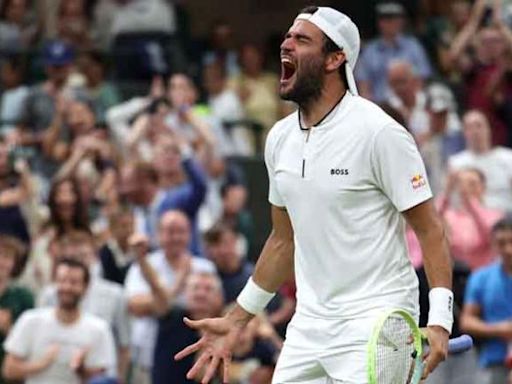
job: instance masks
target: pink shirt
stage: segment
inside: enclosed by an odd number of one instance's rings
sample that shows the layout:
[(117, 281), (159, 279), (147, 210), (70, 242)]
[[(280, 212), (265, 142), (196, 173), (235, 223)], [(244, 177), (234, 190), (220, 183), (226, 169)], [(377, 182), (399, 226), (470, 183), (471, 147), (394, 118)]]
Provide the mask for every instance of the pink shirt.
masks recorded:
[(453, 208), (448, 206), (442, 214), (447, 226), (452, 256), (456, 259), (465, 262), (472, 270), (487, 265), (495, 259), (496, 255), (492, 249), (491, 240), (491, 231), (492, 227), (497, 221), (503, 217), (503, 212), (497, 210), (484, 207), (477, 199), (470, 200), (469, 207)]

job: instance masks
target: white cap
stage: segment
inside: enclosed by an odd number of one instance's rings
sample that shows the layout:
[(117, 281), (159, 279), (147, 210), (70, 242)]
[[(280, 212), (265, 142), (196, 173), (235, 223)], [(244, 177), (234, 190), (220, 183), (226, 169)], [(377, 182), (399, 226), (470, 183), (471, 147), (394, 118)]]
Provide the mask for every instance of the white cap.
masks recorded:
[(352, 94), (357, 95), (358, 93), (353, 73), (360, 49), (360, 38), (359, 31), (357, 27), (348, 16), (336, 10), (329, 7), (318, 7), (318, 9), (314, 14), (302, 13), (297, 16), (295, 20), (307, 20), (315, 25), (341, 49), (343, 50), (347, 60), (345, 67), (347, 80), (349, 89)]

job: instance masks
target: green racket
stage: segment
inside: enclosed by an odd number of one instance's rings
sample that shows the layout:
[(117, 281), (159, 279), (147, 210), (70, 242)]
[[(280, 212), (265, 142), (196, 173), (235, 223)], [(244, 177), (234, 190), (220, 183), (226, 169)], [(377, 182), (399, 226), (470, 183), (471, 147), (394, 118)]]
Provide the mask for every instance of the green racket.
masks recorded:
[[(416, 323), (415, 319), (406, 311), (397, 309), (388, 311), (380, 318), (375, 326), (368, 344), (368, 384), (416, 384), (420, 382), (423, 370), (423, 344), (426, 338)], [(449, 354), (461, 353), (471, 349), (473, 343), (471, 337), (467, 335), (463, 335), (450, 340), (448, 350)]]

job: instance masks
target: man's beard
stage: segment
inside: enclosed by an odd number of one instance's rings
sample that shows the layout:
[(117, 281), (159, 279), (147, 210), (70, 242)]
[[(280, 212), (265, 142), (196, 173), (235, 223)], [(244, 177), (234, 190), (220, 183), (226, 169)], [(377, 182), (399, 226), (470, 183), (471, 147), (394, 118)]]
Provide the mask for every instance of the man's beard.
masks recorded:
[(295, 83), (291, 90), (280, 94), (281, 98), (288, 101), (292, 101), (296, 103), (301, 107), (305, 107), (312, 102), (319, 99), (322, 93), (324, 83), (325, 75), (323, 71), (323, 65), (324, 59), (312, 58), (304, 61), (301, 68), (297, 70)]
[(74, 295), (72, 299), (68, 298), (64, 299), (59, 295), (58, 294), (59, 303), (59, 307), (64, 310), (69, 311), (76, 310), (79, 306), (81, 297), (77, 295)]

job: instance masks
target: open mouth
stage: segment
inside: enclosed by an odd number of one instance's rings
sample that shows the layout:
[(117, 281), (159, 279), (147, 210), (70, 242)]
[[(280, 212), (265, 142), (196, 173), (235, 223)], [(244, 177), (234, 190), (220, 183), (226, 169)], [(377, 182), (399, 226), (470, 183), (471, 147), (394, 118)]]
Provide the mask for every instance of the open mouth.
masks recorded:
[(296, 65), (288, 58), (282, 58), (281, 63), (281, 81), (287, 81), (291, 79), (294, 75), (296, 72)]

